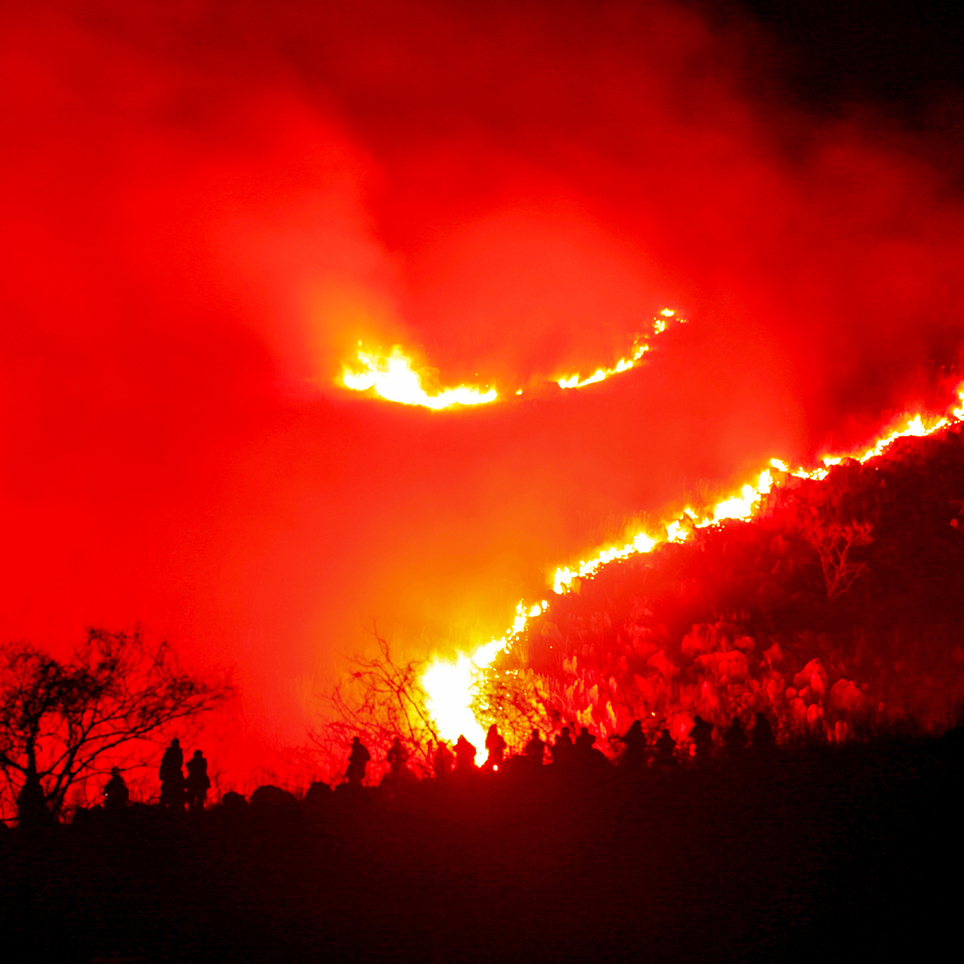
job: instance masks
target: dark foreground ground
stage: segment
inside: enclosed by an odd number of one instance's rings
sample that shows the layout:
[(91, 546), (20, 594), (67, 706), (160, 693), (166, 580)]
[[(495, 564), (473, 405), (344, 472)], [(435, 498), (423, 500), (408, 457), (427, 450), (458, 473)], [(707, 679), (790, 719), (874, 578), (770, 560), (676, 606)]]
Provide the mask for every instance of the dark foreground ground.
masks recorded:
[(961, 903), (963, 733), (958, 731), (934, 742), (895, 741), (862, 747), (784, 752), (765, 768), (627, 775), (612, 771), (597, 779), (562, 777), (552, 769), (440, 787), (427, 783), (402, 792), (333, 793), (313, 804), (214, 808), (200, 815), (170, 815), (145, 807), (110, 821), (104, 813), (39, 835), (13, 831), (0, 842), (1, 925), (7, 947), (30, 948), (24, 959), (60, 961), (128, 960), (152, 962), (321, 961), (539, 962), (612, 961), (696, 962), (871, 959), (875, 954), (930, 959), (956, 936)]

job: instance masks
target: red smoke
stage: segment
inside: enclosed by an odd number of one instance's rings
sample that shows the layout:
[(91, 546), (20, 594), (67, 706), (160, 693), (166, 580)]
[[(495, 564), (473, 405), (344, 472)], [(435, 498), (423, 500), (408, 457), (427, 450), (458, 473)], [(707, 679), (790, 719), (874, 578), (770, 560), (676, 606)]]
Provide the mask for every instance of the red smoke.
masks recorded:
[[(867, 110), (819, 117), (782, 104), (753, 27), (712, 28), (691, 10), (667, 4), (523, 3), (478, 7), (405, 2), (327, 4), (103, 3), (6, 5), (0, 29), (2, 151), (2, 399), (4, 567), (0, 634), (67, 649), (89, 624), (168, 636), (189, 659), (235, 664), (248, 727), (267, 742), (301, 739), (313, 693), (378, 629), (411, 650), (470, 643), (504, 628), (516, 599), (544, 594), (543, 570), (616, 533), (630, 516), (730, 482), (772, 454), (799, 460), (831, 440), (842, 447), (869, 434), (886, 413), (939, 394), (943, 367), (958, 363), (964, 218), (949, 173), (926, 161), (913, 138)], [(356, 339), (419, 349), (445, 380), (516, 386), (613, 361), (662, 306), (677, 308), (691, 323), (666, 336), (648, 366), (593, 389), (438, 415), (349, 397), (332, 382)]]

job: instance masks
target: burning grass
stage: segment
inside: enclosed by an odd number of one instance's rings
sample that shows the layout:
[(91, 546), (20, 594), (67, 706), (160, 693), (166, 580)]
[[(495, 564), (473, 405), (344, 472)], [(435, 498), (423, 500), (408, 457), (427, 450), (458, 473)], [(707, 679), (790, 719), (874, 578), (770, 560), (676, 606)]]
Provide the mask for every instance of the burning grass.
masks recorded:
[(350, 728), (379, 748), (399, 734), (426, 773), (433, 744), (465, 733), (481, 752), (483, 730), (495, 722), (513, 750), (520, 751), (534, 728), (551, 738), (565, 726), (590, 729), (602, 751), (615, 758), (624, 746), (618, 738), (638, 718), (651, 744), (665, 726), (687, 754), (696, 715), (714, 724), (716, 741), (735, 716), (750, 730), (757, 712), (773, 721), (778, 741), (849, 741), (899, 727), (934, 735), (958, 723), (964, 698), (964, 427), (957, 413), (925, 427), (919, 417), (857, 457), (824, 459), (825, 466), (808, 474), (773, 463), (781, 478), (763, 480), (745, 500), (750, 507), (727, 519), (686, 513), (668, 538), (604, 556), (547, 601), (526, 608), (521, 602), (511, 632), (451, 665), (439, 661), (396, 667), (383, 647), (382, 657), (355, 674), (356, 697), (336, 707), (341, 723), (331, 731), (343, 739)]
[[(925, 438), (899, 438), (882, 456), (868, 461), (842, 460), (820, 478), (792, 478), (766, 495), (756, 516), (695, 530), (685, 544), (664, 544), (648, 554), (612, 562), (579, 583), (579, 591), (555, 597), (543, 614), (528, 621), (518, 645), (496, 660), (491, 687), (505, 687), (512, 680), (538, 678), (540, 698), (554, 724), (586, 725), (606, 743), (638, 717), (650, 734), (666, 725), (677, 739), (686, 740), (697, 714), (722, 729), (736, 714), (746, 723), (759, 710), (772, 718), (782, 741), (816, 738), (838, 741), (897, 726), (941, 733), (956, 723), (964, 696), (964, 438), (958, 424)], [(480, 710), (499, 713), (483, 692)]]

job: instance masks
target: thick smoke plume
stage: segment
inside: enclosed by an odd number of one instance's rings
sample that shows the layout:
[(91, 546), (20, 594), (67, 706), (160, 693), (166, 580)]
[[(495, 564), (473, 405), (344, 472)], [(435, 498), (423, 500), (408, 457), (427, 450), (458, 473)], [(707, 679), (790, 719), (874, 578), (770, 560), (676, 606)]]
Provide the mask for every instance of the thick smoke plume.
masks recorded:
[[(5, 464), (0, 501), (6, 532), (2, 635), (67, 649), (89, 624), (119, 629), (138, 623), (201, 658), (236, 663), (250, 739), (243, 750), (222, 748), (226, 767), (261, 758), (260, 746), (301, 737), (316, 692), (369, 637), (372, 624), (410, 650), (465, 644), (501, 630), (517, 598), (542, 594), (545, 569), (616, 533), (630, 517), (728, 484), (772, 454), (801, 461), (825, 445), (858, 442), (892, 411), (918, 402), (943, 407), (944, 376), (958, 363), (964, 219), (954, 181), (908, 132), (866, 108), (816, 114), (782, 102), (771, 42), (748, 22), (713, 25), (691, 9), (670, 4), (527, 3), (472, 5), (400, 2), (232, 4), (175, 3), (6, 4), (0, 18), (2, 153), (2, 435)], [(642, 370), (579, 393), (541, 390), (484, 411), (433, 414), (347, 397), (334, 380), (359, 339), (380, 348), (403, 344), (450, 383), (537, 387), (558, 373), (611, 363), (663, 306), (688, 317)]]

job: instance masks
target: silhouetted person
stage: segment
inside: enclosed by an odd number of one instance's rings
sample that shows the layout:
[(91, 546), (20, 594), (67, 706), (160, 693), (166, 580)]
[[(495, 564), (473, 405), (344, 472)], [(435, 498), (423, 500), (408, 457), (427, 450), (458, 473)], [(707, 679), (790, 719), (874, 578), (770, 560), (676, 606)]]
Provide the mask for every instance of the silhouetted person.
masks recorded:
[(728, 760), (732, 763), (741, 761), (745, 756), (747, 737), (738, 717), (734, 716), (730, 725), (723, 736)]
[(103, 788), (102, 793), (105, 811), (116, 812), (126, 809), (129, 801), (129, 791), (118, 767), (112, 767), (111, 776)]
[(161, 792), (160, 803), (164, 808), (183, 810), (185, 799), (185, 783), (183, 771), (183, 755), (178, 739), (174, 737), (163, 755), (159, 770), (159, 775), (161, 782)]
[(596, 737), (587, 727), (583, 726), (575, 739), (573, 753), (573, 761), (579, 768), (583, 775), (589, 777), (599, 774), (609, 767), (608, 761), (604, 754), (595, 747)]
[(493, 723), (489, 728), (486, 736), (485, 745), (487, 753), (487, 758), (483, 768), (489, 770), (496, 770), (502, 765), (504, 758), (506, 747), (506, 741), (499, 733), (496, 724)]
[(561, 767), (566, 767), (572, 764), (574, 748), (571, 736), (571, 731), (569, 726), (564, 726), (556, 738), (550, 749), (550, 753), (553, 763), (557, 764)]
[(195, 750), (193, 756), (187, 763), (187, 777), (185, 782), (189, 812), (203, 810), (210, 783), (207, 771), (207, 761), (204, 757), (201, 750)]
[(462, 774), (470, 773), (475, 770), (475, 765), (476, 747), (466, 739), (464, 735), (460, 735), (455, 748), (456, 765), (455, 769), (457, 773)]
[(533, 729), (530, 738), (523, 751), (525, 759), (533, 766), (541, 766), (543, 763), (546, 743), (541, 739), (538, 729)]
[(389, 775), (394, 780), (398, 780), (404, 777), (406, 769), (406, 764), (410, 755), (408, 751), (402, 743), (399, 737), (396, 737), (393, 742), (386, 756), (386, 762), (388, 762), (390, 768)]
[(433, 767), (436, 780), (443, 780), (447, 778), (451, 772), (454, 762), (454, 757), (452, 753), (445, 742), (439, 741), (437, 747), (433, 760)]
[(698, 764), (705, 765), (709, 762), (712, 754), (712, 738), (713, 726), (698, 715), (694, 718), (694, 724), (689, 735), (693, 742), (695, 749), (695, 759)]
[(757, 712), (755, 720), (751, 748), (753, 756), (759, 759), (769, 756), (775, 748), (775, 740), (772, 727), (768, 719), (762, 712)]
[(360, 786), (366, 774), (367, 764), (372, 760), (368, 750), (361, 742), (358, 736), (353, 738), (345, 776), (349, 786), (356, 787)]
[(669, 730), (664, 728), (655, 745), (655, 762), (659, 765), (664, 767), (677, 765), (678, 761), (676, 755), (676, 742), (671, 735)]
[(625, 750), (620, 760), (620, 766), (629, 769), (640, 769), (645, 766), (647, 753), (646, 739), (641, 727), (641, 721), (637, 719), (631, 725), (625, 734), (618, 739), (624, 744)]

